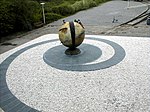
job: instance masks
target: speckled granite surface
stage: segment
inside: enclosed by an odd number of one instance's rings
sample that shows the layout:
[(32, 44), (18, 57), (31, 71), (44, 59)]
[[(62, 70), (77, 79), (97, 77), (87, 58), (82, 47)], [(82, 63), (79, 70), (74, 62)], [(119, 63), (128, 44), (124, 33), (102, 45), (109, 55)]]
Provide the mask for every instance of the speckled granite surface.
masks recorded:
[[(72, 69), (68, 70), (63, 70), (49, 65), (43, 60), (43, 56), (48, 49), (62, 45), (58, 40), (58, 34), (48, 34), (40, 37), (27, 43), (0, 55), (0, 71), (1, 69), (0, 78), (1, 83), (0, 90), (0, 105), (3, 110), (13, 112), (20, 111), (25, 112), (29, 111), (56, 112), (119, 112), (127, 112), (125, 111), (134, 112), (149, 112), (150, 110), (150, 44), (150, 38), (134, 37), (107, 36), (87, 35), (83, 44), (95, 46), (101, 50), (102, 52), (101, 56), (100, 56), (91, 62), (79, 63), (85, 65), (90, 65), (89, 70), (83, 71), (76, 70), (72, 72)], [(120, 49), (116, 50), (119, 47), (112, 47), (112, 44), (109, 44), (104, 41), (98, 41), (99, 39), (106, 40), (112, 43), (115, 43), (121, 47), (124, 51), (124, 56), (119, 62), (115, 64), (102, 69), (91, 69), (95, 64), (102, 63), (114, 56), (117, 53), (114, 51), (120, 52)], [(110, 61), (117, 61), (121, 57), (116, 57)], [(73, 68), (76, 65), (72, 65)]]

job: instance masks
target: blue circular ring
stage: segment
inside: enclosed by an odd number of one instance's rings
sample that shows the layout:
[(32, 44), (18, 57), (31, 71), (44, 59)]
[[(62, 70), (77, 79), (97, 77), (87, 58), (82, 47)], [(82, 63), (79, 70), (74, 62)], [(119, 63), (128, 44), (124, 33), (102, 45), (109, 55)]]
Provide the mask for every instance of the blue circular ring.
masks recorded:
[[(51, 42), (58, 41), (58, 39), (53, 39), (55, 40), (50, 40), (41, 42), (34, 44), (31, 45), (23, 48), (17, 51), (5, 59), (0, 65), (0, 106), (4, 111), (19, 112), (30, 112), (28, 111), (35, 112), (39, 112), (38, 110), (34, 109), (22, 102), (12, 94), (7, 85), (6, 78), (6, 73), (8, 69), (8, 68), (15, 58), (27, 50), (34, 47)], [(114, 42), (108, 40), (97, 38), (87, 37), (87, 39), (95, 40), (103, 42), (112, 46), (115, 51), (114, 55), (109, 59), (105, 61), (96, 64), (86, 65), (82, 65), (70, 67), (64, 69), (62, 66), (57, 66), (56, 68), (64, 70), (79, 71), (84, 71), (97, 70), (107, 68), (117, 64), (123, 60), (125, 56), (125, 51), (121, 46)]]

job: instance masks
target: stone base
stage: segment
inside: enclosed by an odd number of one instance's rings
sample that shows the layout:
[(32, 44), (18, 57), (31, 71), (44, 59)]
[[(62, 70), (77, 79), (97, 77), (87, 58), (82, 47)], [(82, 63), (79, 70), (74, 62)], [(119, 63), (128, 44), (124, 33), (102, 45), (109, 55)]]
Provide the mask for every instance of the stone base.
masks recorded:
[(70, 49), (68, 48), (65, 52), (66, 55), (77, 55), (81, 53), (80, 49), (76, 48), (74, 49)]

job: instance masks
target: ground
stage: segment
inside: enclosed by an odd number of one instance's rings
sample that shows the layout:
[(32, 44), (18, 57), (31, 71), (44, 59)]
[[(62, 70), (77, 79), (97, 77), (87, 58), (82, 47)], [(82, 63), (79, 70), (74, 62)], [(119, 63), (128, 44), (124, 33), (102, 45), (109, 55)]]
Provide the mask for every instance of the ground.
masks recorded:
[[(81, 51), (80, 55), (72, 56), (68, 56), (64, 53), (66, 48), (61, 44), (58, 38), (58, 30), (62, 23), (62, 19), (54, 22), (43, 27), (26, 33), (21, 35), (17, 35), (14, 39), (1, 43), (0, 66), (0, 112), (4, 110), (6, 112), (40, 112), (38, 111), (47, 112), (150, 112), (150, 90), (149, 92), (150, 84), (150, 48), (149, 27), (145, 21), (135, 26), (127, 25), (122, 27), (118, 26), (120, 24), (135, 17), (137, 15), (146, 10), (147, 6), (144, 6), (136, 8), (127, 9), (127, 1), (110, 1), (100, 6), (84, 11), (63, 19), (68, 21), (76, 19), (81, 19), (86, 29), (86, 35), (82, 45), (78, 47)], [(143, 5), (138, 2), (131, 2), (131, 6)]]
[(86, 35), (85, 39), (82, 45), (78, 47), (81, 51), (80, 55), (72, 56), (68, 56), (64, 53), (66, 48), (61, 44), (58, 38), (58, 34), (46, 34), (25, 44), (11, 50), (5, 53), (1, 54), (0, 59), (0, 79), (1, 83), (0, 90), (1, 100), (0, 102), (1, 108), (7, 112), (29, 112), (40, 112), (38, 111), (47, 112), (114, 112), (125, 112), (129, 111), (136, 112), (150, 112), (150, 93), (149, 89), (150, 81), (150, 63), (149, 59), (150, 49), (150, 38), (136, 37), (107, 36), (90, 35)]

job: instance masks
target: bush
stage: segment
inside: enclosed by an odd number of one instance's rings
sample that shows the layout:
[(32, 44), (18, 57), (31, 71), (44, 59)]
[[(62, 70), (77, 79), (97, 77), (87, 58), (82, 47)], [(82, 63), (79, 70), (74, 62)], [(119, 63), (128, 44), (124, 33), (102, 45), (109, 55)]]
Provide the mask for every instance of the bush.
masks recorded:
[(75, 3), (70, 6), (74, 9), (75, 13), (76, 12), (80, 10), (84, 9), (83, 6), (83, 2), (81, 1), (76, 1)]
[(11, 33), (14, 33), (19, 31), (32, 30), (32, 27), (33, 29), (35, 23), (39, 23), (43, 20), (42, 13), (42, 8), (40, 3), (41, 1), (45, 2), (44, 9), (45, 9), (46, 23), (49, 23), (57, 20), (64, 17), (64, 16), (68, 16), (75, 13), (76, 12), (82, 10), (87, 9), (91, 7), (97, 6), (99, 4), (110, 0), (84, 0), (84, 2), (83, 4), (83, 0), (0, 0), (0, 35), (2, 36), (7, 35)]
[(60, 19), (64, 17), (58, 14), (52, 13), (46, 13), (45, 15), (46, 23), (50, 23), (59, 19)]
[(56, 6), (52, 8), (52, 12), (55, 13), (65, 16), (71, 15), (72, 14), (76, 12), (74, 10), (69, 4), (65, 3), (63, 4), (62, 4), (58, 6)]
[(107, 1), (110, 1), (108, 0), (94, 0), (96, 3), (97, 4), (103, 3)]
[(84, 2), (83, 4), (83, 0), (79, 1), (77, 1), (73, 4), (70, 6), (74, 8), (75, 12), (82, 10), (87, 9), (91, 7), (95, 7), (96, 6), (96, 2), (92, 0), (84, 0)]
[(31, 24), (32, 20), (32, 11), (29, 6), (29, 2), (26, 0), (12, 0), (12, 8), (13, 8), (12, 12), (14, 13), (15, 17), (15, 30), (18, 31), (27, 30), (31, 30), (32, 28)]
[(31, 21), (32, 25), (33, 23), (41, 21), (42, 16), (41, 12), (42, 14), (41, 7), (41, 6), (38, 2), (34, 1), (30, 1), (28, 4), (29, 9), (27, 10), (30, 10), (30, 14), (31, 18), (30, 17)]
[(52, 7), (57, 6), (55, 2), (47, 2), (45, 5), (44, 10), (45, 8), (45, 13), (53, 12), (52, 11)]
[(39, 3), (35, 1), (23, 0), (3, 0), (1, 1), (0, 2), (0, 35), (5, 36), (3, 35), (7, 35), (13, 32), (16, 32), (26, 30), (32, 30), (32, 26), (34, 22), (36, 22), (40, 21), (42, 17), (40, 4)]
[(95, 1), (91, 0), (89, 0), (88, 3), (89, 8), (94, 7), (97, 5)]
[(0, 1), (0, 35), (3, 36), (10, 33), (14, 31), (14, 27), (15, 23), (14, 25), (15, 21), (15, 17), (13, 13), (10, 12), (12, 12), (11, 9), (12, 11), (11, 7), (11, 3), (9, 2), (4, 1)]

